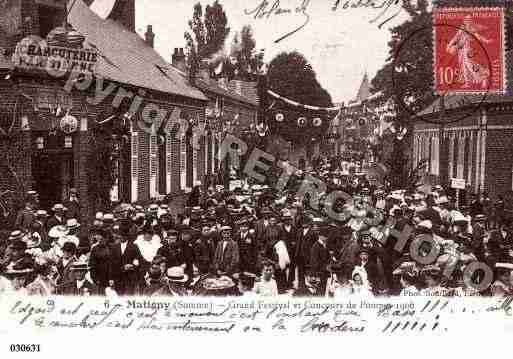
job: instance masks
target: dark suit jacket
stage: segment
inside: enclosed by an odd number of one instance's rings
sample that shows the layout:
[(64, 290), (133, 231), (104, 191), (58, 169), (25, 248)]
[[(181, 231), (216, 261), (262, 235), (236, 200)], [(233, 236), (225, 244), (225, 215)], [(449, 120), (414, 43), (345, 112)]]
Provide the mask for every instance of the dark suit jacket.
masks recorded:
[(186, 261), (183, 248), (183, 244), (181, 241), (177, 241), (171, 246), (167, 243), (158, 249), (157, 254), (166, 258), (166, 263), (168, 268), (183, 265)]
[(78, 260), (75, 256), (73, 256), (66, 265), (65, 267), (61, 258), (56, 266), (60, 276), (58, 283), (59, 284), (66, 283), (73, 280), (75, 278), (73, 278), (71, 270), (72, 264)]
[(97, 286), (102, 287), (107, 287), (109, 284), (109, 280), (113, 279), (111, 271), (112, 269), (111, 261), (112, 255), (112, 250), (111, 246), (107, 245), (98, 244), (92, 248), (89, 260), (91, 278)]
[(85, 280), (84, 284), (80, 290), (78, 289), (76, 281), (71, 281), (63, 284), (57, 288), (58, 294), (62, 295), (83, 296), (87, 294), (93, 296), (93, 295), (104, 294), (98, 292), (98, 287), (92, 283), (87, 280)]
[(47, 229), (49, 230), (55, 226), (60, 225), (64, 225), (65, 223), (65, 217), (62, 217), (62, 219), (60, 222), (54, 214), (53, 216), (50, 217), (47, 222)]
[[(116, 291), (120, 294), (124, 294), (126, 293), (133, 294), (141, 277), (140, 271), (140, 267), (144, 260), (137, 246), (132, 242), (128, 242), (124, 253), (121, 252), (121, 244), (118, 243), (111, 246), (111, 257), (110, 261), (111, 267), (110, 271), (112, 280), (114, 280), (114, 284)], [(134, 269), (127, 271), (124, 267), (128, 264), (133, 264), (136, 259), (140, 265), (134, 267)]]
[(223, 272), (230, 274), (236, 273), (238, 271), (239, 263), (239, 249), (238, 245), (235, 241), (231, 240), (227, 243), (225, 250), (223, 252), (223, 241), (220, 241), (217, 246), (214, 259), (214, 269)]
[(254, 226), (256, 239), (259, 241), (264, 241), (265, 233), (267, 229), (270, 225), (269, 224), (266, 226), (264, 225), (264, 221), (265, 220), (261, 219), (257, 221), (256, 221)]
[(297, 244), (295, 256), (296, 263), (299, 265), (303, 265), (305, 266), (309, 264), (311, 256), (311, 251), (312, 245), (316, 242), (318, 238), (317, 234), (313, 233), (311, 227), (305, 236), (303, 233), (303, 228), (299, 228), (297, 232)]
[(324, 277), (328, 275), (327, 269), (327, 265), (329, 264), (330, 259), (330, 255), (327, 246), (322, 245), (318, 240), (312, 246), (311, 250), (310, 263), (310, 268), (311, 272)]
[(202, 237), (196, 241), (194, 248), (195, 256), (195, 260), (199, 270), (204, 272), (209, 271), (212, 265), (214, 259), (215, 251), (215, 247), (214, 242), (212, 238), (208, 238)]
[(80, 223), (80, 206), (79, 202), (75, 201), (67, 201), (62, 204), (69, 210), (66, 213), (66, 217), (69, 218), (74, 218), (78, 220)]
[(238, 242), (240, 259), (239, 264), (239, 268), (241, 272), (245, 272), (256, 273), (256, 268), (258, 256), (258, 247), (256, 239), (254, 234), (247, 232), (245, 236), (242, 236), (242, 233), (238, 232), (235, 236), (236, 241)]

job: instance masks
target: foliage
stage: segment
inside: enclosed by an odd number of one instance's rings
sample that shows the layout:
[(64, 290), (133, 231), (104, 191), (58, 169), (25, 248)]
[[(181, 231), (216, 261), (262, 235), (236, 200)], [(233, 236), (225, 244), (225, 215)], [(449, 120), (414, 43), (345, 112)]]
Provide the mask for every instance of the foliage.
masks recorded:
[(391, 98), (394, 103), (397, 114), (396, 120), (403, 126), (410, 124), (410, 112), (401, 106), (401, 102), (407, 102), (410, 108), (420, 108), (429, 104), (430, 100), (426, 95), (434, 97), (432, 93), (433, 84), (432, 19), (431, 13), (428, 9), (428, 0), (419, 0), (414, 3), (410, 0), (404, 0), (403, 7), (410, 17), (403, 23), (391, 29), (391, 39), (388, 44), (389, 50), (389, 56), (386, 63), (377, 73), (371, 82), (373, 92), (381, 91), (385, 98)]
[[(435, 98), (433, 91), (433, 60), (432, 17), (427, 0), (403, 0), (403, 9), (408, 13), (409, 19), (403, 23), (390, 29), (391, 39), (388, 44), (389, 50), (389, 56), (386, 63), (377, 73), (371, 82), (373, 92), (381, 91), (386, 99), (392, 99), (391, 103), (395, 111), (394, 126), (397, 129), (406, 127), (408, 131), (406, 137), (402, 140), (398, 140), (394, 135), (383, 139), (385, 141), (390, 141), (393, 149), (385, 160), (390, 169), (390, 181), (393, 187), (402, 188), (412, 185), (408, 179), (410, 175), (408, 158), (409, 146), (412, 138), (413, 126), (411, 111), (418, 111), (431, 103)], [(408, 109), (403, 105), (408, 103)]]
[(305, 57), (297, 51), (291, 52), (283, 52), (279, 54), (270, 62), (267, 75), (268, 79), (269, 88), (281, 95), (301, 103), (323, 107), (327, 107), (332, 106), (332, 99), (328, 92), (321, 86), (316, 77), (316, 74), (311, 65)]
[(186, 41), (187, 55), (187, 60), (190, 76), (195, 76), (203, 59), (208, 59), (224, 47), (225, 41), (230, 31), (226, 14), (221, 4), (217, 0), (211, 5), (207, 5), (204, 13), (201, 3), (194, 4), (193, 17), (189, 22), (190, 32), (185, 32), (184, 37)]
[[(270, 63), (268, 69), (267, 78), (268, 88), (286, 98), (305, 104), (322, 107), (328, 107), (332, 106), (331, 96), (320, 84), (316, 78), (316, 74), (308, 60), (298, 52), (295, 51), (291, 52), (283, 52), (277, 55)], [(271, 122), (270, 126), (275, 129), (272, 131), (297, 144), (300, 143), (305, 144), (313, 138), (319, 138), (327, 129), (328, 120), (324, 121), (322, 126), (316, 128), (309, 125), (304, 127), (298, 127), (295, 121), (295, 119), (305, 115), (310, 120), (314, 117), (326, 115), (321, 113), (315, 114), (309, 110), (305, 110), (298, 107), (290, 106), (277, 101), (278, 104), (272, 109), (283, 113), (286, 119), (280, 124)], [(271, 106), (267, 102), (264, 106)], [(270, 112), (267, 116), (274, 116)], [(290, 123), (291, 119), (293, 119), (295, 123)], [(309, 136), (304, 136), (307, 131)]]
[[(250, 77), (250, 74), (260, 73), (264, 64), (264, 50), (256, 51), (256, 43), (251, 26), (245, 25), (240, 32), (235, 35), (232, 41), (231, 47), (230, 56), (236, 60), (234, 75), (242, 78), (246, 78)], [(228, 60), (224, 65), (229, 68), (231, 64)]]

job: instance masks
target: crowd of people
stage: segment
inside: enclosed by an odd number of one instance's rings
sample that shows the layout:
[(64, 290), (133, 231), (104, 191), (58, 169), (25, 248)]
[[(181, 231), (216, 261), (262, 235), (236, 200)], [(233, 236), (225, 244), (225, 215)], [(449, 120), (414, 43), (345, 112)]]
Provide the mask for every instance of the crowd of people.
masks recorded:
[[(15, 225), (0, 242), (0, 294), (15, 293), (22, 295), (172, 295), (323, 296), (339, 298), (351, 297), (400, 296), (504, 296), (513, 295), (513, 222), (503, 211), (491, 219), (486, 208), (486, 197), (476, 198), (465, 208), (456, 208), (455, 200), (439, 185), (423, 192), (413, 189), (393, 190), (370, 179), (361, 164), (336, 158), (321, 160), (311, 168), (293, 174), (284, 190), (275, 190), (272, 185), (262, 185), (248, 179), (235, 178), (228, 186), (212, 185), (207, 188), (194, 187), (182, 212), (173, 214), (167, 201), (161, 200), (146, 206), (117, 204), (108, 212), (98, 212), (90, 224), (81, 216), (76, 191), (72, 190), (68, 201), (55, 204), (49, 212), (39, 208), (38, 194), (33, 191), (27, 193), (26, 205), (18, 214)], [(300, 192), (305, 176), (314, 176), (325, 182), (326, 188), (322, 193)], [(415, 248), (415, 238), (427, 235), (432, 239)], [(342, 191), (349, 196), (330, 201), (332, 191)], [(472, 263), (483, 263), (486, 269), (470, 270)], [(400, 244), (400, 231), (407, 231), (407, 241)], [(417, 258), (426, 258), (434, 255), (429, 263)], [(490, 286), (483, 286), (485, 279), (490, 279)]]

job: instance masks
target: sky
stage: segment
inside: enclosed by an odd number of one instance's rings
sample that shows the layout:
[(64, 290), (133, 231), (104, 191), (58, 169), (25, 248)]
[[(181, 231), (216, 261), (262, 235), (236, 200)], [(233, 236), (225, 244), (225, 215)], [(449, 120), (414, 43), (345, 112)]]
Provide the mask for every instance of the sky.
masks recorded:
[[(320, 83), (331, 95), (334, 102), (348, 101), (354, 99), (365, 72), (372, 78), (385, 62), (388, 55), (389, 27), (399, 24), (407, 17), (403, 12), (379, 29), (378, 22), (370, 23), (383, 9), (359, 8), (342, 9), (342, 5), (348, 0), (342, 0), (336, 12), (332, 9), (336, 0), (268, 0), (268, 10), (277, 1), (281, 9), (292, 9), (292, 13), (276, 14), (257, 19), (249, 13), (257, 8), (265, 0), (219, 0), (226, 12), (231, 32), (228, 40), (245, 25), (252, 26), (258, 49), (265, 49), (266, 61), (270, 61), (275, 55), (283, 51), (299, 51), (310, 61)], [(184, 32), (188, 30), (187, 22), (192, 17), (193, 7), (196, 0), (136, 0), (136, 31), (143, 36), (147, 25), (151, 24), (156, 35), (155, 48), (165, 59), (170, 61), (174, 47), (185, 47)], [(309, 19), (305, 27), (289, 37), (276, 44), (275, 40), (298, 27), (305, 22), (305, 15), (294, 10), (303, 3), (307, 4), (306, 9)], [(101, 13), (114, 0), (97, 0), (92, 9)], [(400, 10), (398, 5), (392, 5), (380, 19), (382, 21)], [(202, 6), (214, 2), (202, 0)], [(374, 0), (376, 4), (382, 4), (385, 0)], [(353, 4), (359, 0), (349, 0)], [(360, 0), (363, 4), (369, 0)]]

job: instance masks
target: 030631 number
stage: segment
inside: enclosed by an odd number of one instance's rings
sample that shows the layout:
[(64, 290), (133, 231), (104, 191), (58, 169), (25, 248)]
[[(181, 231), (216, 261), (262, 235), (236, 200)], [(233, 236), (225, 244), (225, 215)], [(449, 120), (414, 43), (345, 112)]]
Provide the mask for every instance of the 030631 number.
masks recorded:
[(11, 344), (10, 347), (10, 352), (40, 352), (40, 345), (38, 344)]

